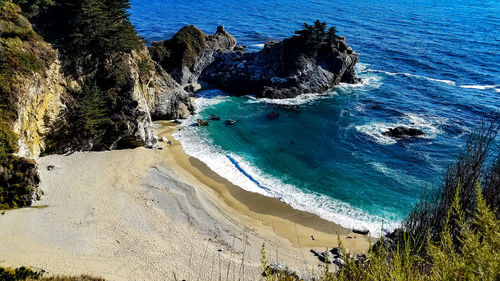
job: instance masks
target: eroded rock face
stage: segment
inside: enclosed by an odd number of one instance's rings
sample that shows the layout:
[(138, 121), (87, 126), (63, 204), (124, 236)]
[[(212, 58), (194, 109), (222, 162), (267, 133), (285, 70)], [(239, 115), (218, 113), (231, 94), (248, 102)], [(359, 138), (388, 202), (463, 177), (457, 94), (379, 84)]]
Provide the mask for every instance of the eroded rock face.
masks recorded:
[(150, 48), (152, 58), (157, 62), (171, 75), (174, 80), (182, 86), (191, 91), (198, 88), (198, 79), (202, 72), (208, 65), (214, 61), (214, 54), (220, 52), (225, 53), (233, 50), (236, 45), (236, 39), (227, 32), (223, 26), (219, 26), (216, 33), (212, 35), (208, 35), (193, 25), (187, 25), (181, 29), (169, 40), (157, 42), (153, 42)]
[[(72, 98), (67, 103), (68, 108), (64, 113), (64, 121), (59, 123), (50, 136), (51, 144), (46, 153), (66, 153), (71, 151), (88, 150), (106, 150), (120, 148), (129, 148), (141, 146), (153, 147), (157, 140), (152, 128), (152, 118), (163, 118), (167, 119), (180, 118), (185, 118), (194, 110), (188, 95), (163, 69), (150, 59), (149, 51), (145, 48), (129, 53), (116, 53), (103, 58), (88, 58), (88, 61), (78, 61), (75, 68)], [(107, 121), (93, 132), (86, 130), (87, 125), (81, 115), (82, 102), (85, 98), (85, 87), (88, 87), (89, 82), (98, 84), (101, 91), (100, 95), (104, 97), (104, 114)]]
[(337, 36), (334, 41), (324, 41), (318, 44), (318, 48), (311, 51), (304, 38), (297, 36), (278, 42), (268, 42), (262, 51), (251, 53), (240, 51), (218, 54), (214, 62), (209, 65), (199, 78), (231, 93), (239, 95), (254, 95), (258, 97), (275, 98), (289, 98), (306, 93), (321, 93), (341, 82), (350, 83), (357, 83), (361, 80), (355, 77), (354, 67), (358, 61), (358, 55), (347, 45), (345, 38)]
[(46, 147), (45, 139), (57, 122), (61, 122), (61, 114), (66, 108), (64, 101), (66, 94), (67, 80), (61, 73), (61, 63), (57, 58), (47, 69), (43, 74), (38, 73), (25, 77), (22, 86), (17, 90), (18, 94), (16, 104), (17, 118), (14, 123), (14, 131), (18, 136), (18, 150), (17, 155), (29, 158), (37, 158)]

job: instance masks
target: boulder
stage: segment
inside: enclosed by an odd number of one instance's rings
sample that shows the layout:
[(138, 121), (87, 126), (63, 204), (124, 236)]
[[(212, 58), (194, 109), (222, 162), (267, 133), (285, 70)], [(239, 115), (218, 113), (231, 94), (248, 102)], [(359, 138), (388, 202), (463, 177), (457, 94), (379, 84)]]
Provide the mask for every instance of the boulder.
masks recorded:
[(344, 259), (340, 257), (335, 258), (332, 262), (334, 264), (340, 267), (344, 266), (345, 264), (346, 266), (346, 263)]
[(367, 258), (366, 254), (360, 253), (359, 253), (355, 255), (355, 261), (358, 262), (364, 262)]
[(362, 235), (366, 235), (370, 232), (369, 231), (368, 229), (352, 229), (353, 233), (359, 234)]
[(203, 127), (209, 126), (209, 125), (208, 121), (202, 119), (198, 119), (197, 122), (197, 126), (200, 127), (205, 126)]
[(284, 274), (287, 276), (298, 278), (298, 277), (295, 272), (291, 270), (288, 266), (275, 262), (270, 264), (269, 264), (266, 269), (262, 274), (263, 276), (267, 277), (269, 272), (270, 275), (277, 274)]
[(227, 119), (224, 123), (224, 124), (230, 126), (228, 125), (233, 125), (237, 122), (231, 119)]
[(402, 126), (399, 126), (395, 128), (391, 128), (387, 131), (382, 133), (384, 134), (383, 135), (395, 138), (414, 137), (425, 135), (425, 134), (422, 130), (414, 128), (410, 128)]

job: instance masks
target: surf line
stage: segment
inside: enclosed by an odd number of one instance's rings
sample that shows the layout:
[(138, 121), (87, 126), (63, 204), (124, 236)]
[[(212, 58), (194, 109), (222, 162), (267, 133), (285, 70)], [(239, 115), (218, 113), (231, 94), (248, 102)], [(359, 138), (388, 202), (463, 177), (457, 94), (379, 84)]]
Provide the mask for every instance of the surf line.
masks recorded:
[(244, 170), (239, 164), (236, 160), (229, 155), (226, 155), (226, 156), (235, 167), (250, 180), (254, 183), (260, 188), (272, 193), (271, 189), (267, 188), (268, 187), (263, 186), (255, 179)]

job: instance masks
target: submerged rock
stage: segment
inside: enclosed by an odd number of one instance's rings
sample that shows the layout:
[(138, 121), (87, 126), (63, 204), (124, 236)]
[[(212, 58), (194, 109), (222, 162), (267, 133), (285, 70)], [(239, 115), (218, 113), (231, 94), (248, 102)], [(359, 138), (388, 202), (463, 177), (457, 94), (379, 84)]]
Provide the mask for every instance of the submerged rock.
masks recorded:
[(208, 119), (208, 120), (213, 121), (220, 121), (221, 119), (219, 116), (215, 115), (210, 115)]
[(224, 124), (227, 125), (233, 125), (237, 122), (231, 119), (229, 119), (225, 121)]
[(402, 126), (397, 126), (399, 127), (389, 129), (388, 131), (384, 132), (383, 131), (383, 135), (395, 138), (414, 137), (425, 135), (425, 134), (422, 130), (413, 128), (410, 128)]
[(279, 108), (287, 110), (291, 110), (298, 111), (300, 110), (300, 105), (296, 105), (282, 104), (272, 103), (268, 103), (266, 104), (270, 107)]
[(273, 112), (267, 115), (268, 120), (269, 119), (274, 119), (279, 117), (281, 115), (277, 112)]

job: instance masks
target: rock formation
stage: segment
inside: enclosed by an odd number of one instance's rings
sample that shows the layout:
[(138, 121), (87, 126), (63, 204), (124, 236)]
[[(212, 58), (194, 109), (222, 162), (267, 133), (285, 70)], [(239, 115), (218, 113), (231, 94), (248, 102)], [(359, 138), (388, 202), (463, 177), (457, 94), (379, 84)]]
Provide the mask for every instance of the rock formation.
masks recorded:
[(241, 95), (254, 95), (258, 97), (275, 98), (290, 98), (305, 93), (321, 93), (342, 82), (349, 83), (357, 83), (361, 81), (355, 76), (354, 68), (358, 60), (358, 56), (347, 44), (345, 38), (326, 33), (319, 28), (318, 35), (300, 35), (277, 42), (267, 42), (262, 51), (249, 53), (242, 51), (237, 51), (217, 54), (215, 61), (208, 66), (203, 72), (200, 79), (223, 89), (232, 94)]
[(169, 40), (158, 42), (153, 42), (150, 48), (152, 58), (160, 64), (177, 82), (188, 90), (192, 91), (199, 88), (198, 79), (202, 72), (208, 65), (214, 61), (214, 55), (217, 53), (225, 53), (233, 50), (236, 45), (236, 39), (227, 32), (222, 25), (218, 27), (216, 33), (212, 35), (208, 35), (193, 25), (187, 25), (181, 29)]
[[(127, 50), (115, 50), (111, 48), (107, 51), (81, 49), (79, 55), (68, 51), (72, 49), (59, 38), (52, 38), (51, 45), (36, 31), (17, 5), (9, 1), (0, 2), (0, 175), (0, 208), (23, 206), (28, 206), (37, 184), (36, 163), (26, 158), (35, 159), (42, 154), (55, 153), (64, 153), (81, 150), (105, 150), (124, 147), (151, 146), (157, 141), (151, 126), (152, 117), (165, 118), (185, 118), (194, 110), (189, 95), (174, 79), (152, 60), (146, 47), (130, 29), (127, 40), (139, 43)], [(44, 32), (54, 37), (68, 35), (54, 33), (50, 28)], [(116, 44), (127, 44), (121, 41)], [(127, 23), (122, 21), (125, 28)]]
[(414, 137), (425, 135), (425, 134), (422, 130), (414, 128), (408, 128), (403, 126), (399, 126), (395, 128), (391, 128), (387, 131), (382, 133), (384, 134), (383, 135), (395, 138)]

